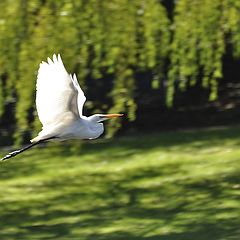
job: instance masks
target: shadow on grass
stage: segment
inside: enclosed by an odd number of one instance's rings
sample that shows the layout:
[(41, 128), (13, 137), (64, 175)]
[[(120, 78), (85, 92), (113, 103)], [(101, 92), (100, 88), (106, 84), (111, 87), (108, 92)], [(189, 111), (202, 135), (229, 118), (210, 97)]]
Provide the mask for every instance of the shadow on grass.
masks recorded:
[[(14, 199), (1, 201), (0, 216), (0, 239), (50, 239), (115, 240), (198, 240), (229, 240), (240, 239), (240, 207), (235, 203), (239, 202), (240, 177), (238, 169), (225, 174), (219, 174), (215, 176), (196, 178), (189, 178), (182, 168), (182, 162), (164, 164), (161, 168), (147, 167), (138, 171), (134, 170), (130, 171), (100, 173), (92, 172), (87, 172), (53, 178), (35, 187), (36, 180), (33, 181), (32, 189), (27, 190), (28, 186), (15, 186), (23, 189), (21, 194), (41, 194), (47, 197), (31, 200), (24, 200)], [(209, 130), (198, 132), (169, 133), (162, 135), (149, 135), (118, 139), (113, 141), (102, 141), (81, 146), (80, 156), (106, 151), (113, 158), (127, 158), (137, 153), (150, 151), (154, 148), (162, 148), (171, 150), (172, 146), (181, 149), (185, 145), (193, 148), (203, 148), (212, 144), (219, 145), (228, 140), (234, 140), (233, 145), (240, 142), (238, 131), (239, 127), (219, 130)], [(7, 162), (2, 165), (0, 178), (3, 182), (0, 187), (4, 187), (4, 180), (20, 177), (44, 174), (47, 168), (58, 168), (76, 165), (76, 158), (71, 158), (71, 151), (68, 145), (60, 149), (51, 146), (47, 149), (41, 149), (26, 153), (24, 160)], [(180, 172), (185, 179), (164, 180), (164, 176), (172, 176)], [(150, 181), (150, 184), (142, 185), (137, 181)], [(56, 160), (48, 159), (51, 155), (55, 156)]]
[[(230, 201), (239, 199), (238, 189), (231, 189), (234, 185), (239, 183), (240, 178), (238, 172), (221, 178), (197, 180), (190, 179), (180, 182), (167, 183), (149, 187), (132, 187), (131, 183), (140, 178), (151, 178), (155, 175), (162, 175), (162, 169), (149, 169), (137, 174), (133, 173), (125, 175), (119, 175), (117, 179), (112, 175), (97, 174), (86, 176), (82, 179), (62, 179), (49, 182), (40, 187), (37, 191), (51, 193), (48, 191), (59, 191), (64, 193), (47, 201), (25, 202), (19, 203), (19, 201), (2, 204), (0, 212), (0, 235), (2, 240), (9, 237), (16, 239), (83, 239), (90, 240), (94, 239), (111, 240), (125, 239), (134, 240), (144, 240), (170, 239), (174, 240), (193, 239), (199, 240), (212, 239), (240, 239), (239, 224), (240, 207), (236, 208), (224, 203), (224, 201)], [(7, 231), (10, 227), (11, 231)]]

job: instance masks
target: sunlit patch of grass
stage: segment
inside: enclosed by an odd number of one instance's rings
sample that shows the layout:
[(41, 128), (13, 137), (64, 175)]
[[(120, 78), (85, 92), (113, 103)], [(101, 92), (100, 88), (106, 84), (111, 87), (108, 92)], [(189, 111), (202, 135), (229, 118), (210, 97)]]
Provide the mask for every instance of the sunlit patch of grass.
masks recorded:
[(240, 160), (239, 136), (240, 128), (235, 127), (222, 129), (211, 129), (199, 131), (186, 131), (123, 137), (118, 139), (90, 142), (74, 148), (69, 145), (55, 145), (51, 143), (46, 147), (40, 147), (24, 153), (2, 164), (0, 170), (0, 239), (66, 239), (139, 240), (143, 239), (152, 240), (166, 239), (181, 240), (194, 239), (198, 240), (213, 239), (240, 239), (240, 207), (239, 203), (240, 197)]

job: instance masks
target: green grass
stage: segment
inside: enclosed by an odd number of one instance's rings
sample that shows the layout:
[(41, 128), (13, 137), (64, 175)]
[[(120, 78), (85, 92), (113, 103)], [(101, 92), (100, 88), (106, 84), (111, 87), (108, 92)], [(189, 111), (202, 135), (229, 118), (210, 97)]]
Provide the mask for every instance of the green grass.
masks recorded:
[(101, 140), (83, 144), (79, 150), (72, 151), (67, 144), (58, 149), (52, 142), (46, 147), (38, 147), (1, 164), (0, 169), (0, 239), (22, 239), (26, 240), (39, 239), (69, 239), (92, 240), (200, 240), (236, 240), (240, 239), (240, 127), (213, 129), (197, 131), (174, 132), (158, 134), (138, 135), (111, 140)]

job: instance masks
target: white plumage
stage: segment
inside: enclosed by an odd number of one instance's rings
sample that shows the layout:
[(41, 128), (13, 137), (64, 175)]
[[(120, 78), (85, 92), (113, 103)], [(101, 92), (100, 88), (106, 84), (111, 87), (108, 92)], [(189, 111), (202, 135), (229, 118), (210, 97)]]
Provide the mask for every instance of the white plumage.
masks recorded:
[(48, 63), (44, 62), (41, 63), (39, 69), (37, 79), (37, 86), (36, 103), (38, 115), (40, 120), (44, 127), (56, 123), (57, 118), (60, 122), (65, 116), (75, 118), (82, 116), (82, 111), (83, 105), (86, 99), (83, 92), (80, 87), (76, 78), (76, 75), (73, 77), (67, 73), (59, 54), (57, 58), (55, 54), (53, 56), (53, 61), (48, 57)]
[(39, 118), (42, 124), (42, 131), (38, 134), (39, 135), (30, 141), (33, 143), (21, 149), (11, 152), (1, 159), (2, 161), (15, 156), (24, 151), (40, 143), (51, 139), (55, 140), (78, 139), (93, 139), (99, 137), (104, 131), (104, 127), (102, 122), (108, 119), (122, 116), (124, 114), (95, 114), (89, 117), (83, 116), (83, 106), (86, 100), (86, 98), (78, 83), (76, 75), (72, 75), (68, 74), (63, 64), (61, 57), (54, 54), (52, 59), (48, 58), (48, 62), (43, 61), (40, 65), (37, 78), (37, 82), (36, 105)]
[(37, 78), (37, 84), (36, 105), (39, 118), (43, 126), (42, 130), (37, 137), (31, 140), (33, 142), (49, 138), (55, 137), (56, 139), (63, 140), (71, 138), (84, 139), (91, 139), (99, 137), (104, 131), (103, 125), (101, 122), (109, 118), (122, 116), (122, 114), (96, 114), (90, 117), (83, 116), (83, 106), (86, 100), (86, 98), (78, 82), (75, 73), (74, 75), (68, 74), (64, 66), (60, 55), (56, 56), (54, 53), (52, 61), (49, 57), (47, 62), (41, 62)]

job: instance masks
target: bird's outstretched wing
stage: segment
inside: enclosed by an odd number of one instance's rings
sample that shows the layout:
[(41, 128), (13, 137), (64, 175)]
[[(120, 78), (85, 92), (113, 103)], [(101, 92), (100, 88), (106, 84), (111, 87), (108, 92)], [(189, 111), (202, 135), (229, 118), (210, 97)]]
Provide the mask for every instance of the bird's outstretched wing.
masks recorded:
[(40, 120), (44, 127), (51, 126), (51, 125), (66, 119), (71, 119), (78, 118), (82, 116), (82, 110), (84, 103), (86, 99), (83, 92), (80, 87), (77, 81), (76, 75), (74, 73), (73, 77), (67, 73), (62, 61), (60, 55), (56, 56), (54, 53), (52, 61), (49, 57), (47, 62), (43, 61), (40, 65), (37, 78), (37, 83), (36, 104), (38, 115)]
[(78, 93), (77, 98), (77, 104), (78, 110), (80, 117), (82, 116), (83, 108), (83, 106), (86, 100), (86, 98), (83, 91), (82, 90), (79, 84), (77, 79), (76, 74), (73, 74), (73, 76), (70, 75), (72, 82), (74, 86)]

